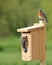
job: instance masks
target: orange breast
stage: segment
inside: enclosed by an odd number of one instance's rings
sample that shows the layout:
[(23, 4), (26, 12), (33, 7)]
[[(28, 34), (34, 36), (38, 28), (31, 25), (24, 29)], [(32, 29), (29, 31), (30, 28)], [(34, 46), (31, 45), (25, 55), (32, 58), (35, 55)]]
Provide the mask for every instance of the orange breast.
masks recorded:
[(38, 12), (38, 16), (42, 16), (42, 12)]

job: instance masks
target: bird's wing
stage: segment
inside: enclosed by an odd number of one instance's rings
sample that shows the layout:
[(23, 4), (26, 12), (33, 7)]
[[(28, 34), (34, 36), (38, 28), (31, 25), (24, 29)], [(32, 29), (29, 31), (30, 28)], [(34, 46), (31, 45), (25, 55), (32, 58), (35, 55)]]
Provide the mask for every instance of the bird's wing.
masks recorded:
[(42, 12), (43, 17), (47, 20), (45, 21), (48, 22), (46, 15)]
[(43, 18), (47, 18), (45, 14), (42, 12), (42, 15), (45, 17)]

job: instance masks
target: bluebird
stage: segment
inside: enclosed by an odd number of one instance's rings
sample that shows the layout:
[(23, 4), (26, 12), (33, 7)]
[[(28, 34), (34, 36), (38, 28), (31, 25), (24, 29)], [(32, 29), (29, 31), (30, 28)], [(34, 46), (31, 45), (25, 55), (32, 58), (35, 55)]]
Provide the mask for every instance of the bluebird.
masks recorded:
[(22, 39), (22, 43), (23, 49), (25, 53), (27, 52), (26, 43), (26, 38), (24, 36)]
[(41, 20), (45, 22), (49, 22), (47, 20), (47, 18), (43, 11), (41, 9), (38, 11), (38, 16), (40, 21)]

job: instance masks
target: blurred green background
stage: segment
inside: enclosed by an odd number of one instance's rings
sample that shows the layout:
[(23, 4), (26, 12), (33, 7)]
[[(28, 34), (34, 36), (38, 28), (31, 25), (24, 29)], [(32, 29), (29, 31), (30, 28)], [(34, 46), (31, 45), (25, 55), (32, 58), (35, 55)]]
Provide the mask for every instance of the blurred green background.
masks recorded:
[(21, 60), (21, 50), (20, 46), (21, 47), (20, 36), (19, 32), (18, 34), (16, 30), (19, 28), (29, 26), (34, 24), (32, 23), (38, 22), (38, 18), (37, 13), (39, 9), (41, 9), (45, 12), (48, 19), (47, 28), (46, 32), (47, 30), (47, 37), (46, 41), (47, 49), (47, 57), (46, 61), (47, 65), (52, 65), (52, 0), (0, 0), (0, 65), (39, 65), (39, 61), (35, 61), (25, 62)]

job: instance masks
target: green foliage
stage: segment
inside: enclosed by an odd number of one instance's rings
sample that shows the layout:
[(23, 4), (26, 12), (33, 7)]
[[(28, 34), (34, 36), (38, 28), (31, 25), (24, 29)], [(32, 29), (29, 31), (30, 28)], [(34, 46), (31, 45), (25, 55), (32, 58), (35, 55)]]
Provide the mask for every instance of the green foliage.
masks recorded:
[[(48, 1), (50, 0), (42, 0), (44, 1), (38, 0), (0, 0), (0, 35), (6, 35), (4, 36), (9, 35), (13, 33), (16, 34), (16, 29), (19, 28), (29, 26), (36, 22), (38, 22), (38, 18), (37, 13), (38, 13), (38, 9), (42, 9), (46, 14), (48, 19), (48, 23), (47, 26), (49, 27), (48, 30), (49, 32), (52, 28), (52, 17), (51, 19), (52, 15), (51, 16), (52, 12), (52, 6), (51, 8), (52, 4), (52, 0)], [(51, 37), (51, 34), (50, 35)]]
[[(21, 43), (20, 36), (16, 35), (18, 36), (13, 36), (9, 37), (11, 36), (5, 37), (0, 38), (0, 65), (35, 65), (33, 64), (37, 65), (40, 65), (40, 63), (37, 59), (37, 61), (27, 61), (29, 62), (25, 61), (22, 61), (21, 52)], [(47, 36), (47, 44), (46, 57), (46, 61), (47, 65), (52, 65), (52, 56), (51, 58), (52, 54), (52, 40), (51, 42), (52, 38), (49, 39)], [(1, 53), (1, 51), (2, 51), (2, 52)]]
[(0, 40), (0, 51), (12, 51), (10, 52), (15, 51), (22, 51), (20, 50), (21, 48), (21, 42), (19, 41), (21, 41), (19, 36), (10, 36), (6, 37), (1, 37)]

